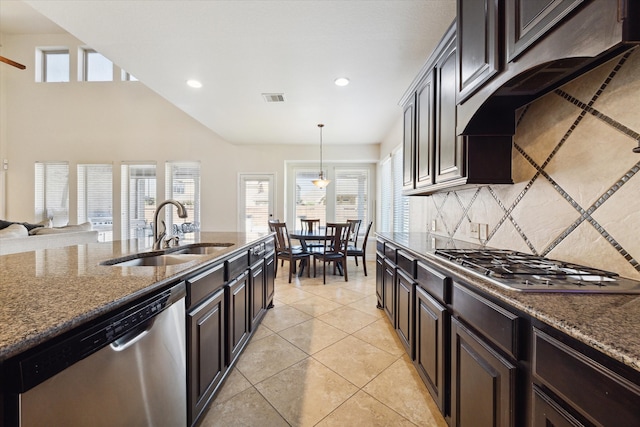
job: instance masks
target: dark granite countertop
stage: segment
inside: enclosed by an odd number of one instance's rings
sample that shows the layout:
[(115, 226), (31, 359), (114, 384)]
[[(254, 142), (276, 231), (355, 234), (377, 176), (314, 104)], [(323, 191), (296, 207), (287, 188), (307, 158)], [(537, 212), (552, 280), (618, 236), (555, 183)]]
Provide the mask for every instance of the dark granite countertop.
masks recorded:
[(0, 362), (126, 304), (138, 298), (174, 283), (189, 273), (223, 258), (230, 253), (250, 246), (267, 234), (250, 234), (230, 232), (201, 232), (191, 239), (184, 240), (181, 245), (197, 243), (223, 243), (232, 244), (211, 255), (206, 255), (182, 264), (153, 267), (122, 267), (99, 265), (103, 261), (150, 250), (144, 247), (145, 243), (134, 240), (95, 243), (34, 251), (0, 256), (0, 354)]
[(468, 273), (463, 269), (444, 261), (433, 253), (436, 249), (449, 248), (473, 248), (478, 246), (471, 243), (463, 242), (424, 233), (391, 233), (376, 233), (381, 238), (392, 241), (398, 246), (423, 257), (441, 269), (459, 277), (468, 283), (476, 286), (483, 291), (525, 313), (561, 331), (640, 372), (640, 295), (606, 294), (545, 293), (521, 292), (508, 290)]

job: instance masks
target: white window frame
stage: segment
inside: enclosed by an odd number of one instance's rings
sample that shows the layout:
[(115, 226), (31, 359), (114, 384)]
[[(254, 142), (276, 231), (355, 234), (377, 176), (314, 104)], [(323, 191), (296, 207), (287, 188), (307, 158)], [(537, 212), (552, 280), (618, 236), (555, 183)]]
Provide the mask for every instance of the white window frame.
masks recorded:
[(154, 171), (155, 185), (154, 191), (150, 194), (153, 194), (154, 202), (148, 210), (155, 210), (158, 203), (157, 190), (159, 184), (158, 179), (158, 169), (156, 162), (134, 161), (121, 162), (121, 239), (126, 240), (132, 238), (142, 239), (150, 236), (152, 228), (152, 218), (144, 218), (146, 223), (137, 228), (138, 231), (136, 236), (131, 236), (130, 202), (130, 198), (129, 185), (131, 168), (138, 167), (153, 167)]
[[(70, 81), (71, 65), (71, 58), (70, 51), (67, 47), (61, 46), (49, 47), (36, 48), (35, 69), (35, 78), (36, 82), (53, 83), (66, 83)], [(67, 55), (67, 72), (66, 79), (51, 81), (48, 77), (48, 59), (49, 55)]]
[[(331, 182), (326, 189), (326, 221), (331, 222), (335, 221), (336, 198), (335, 181), (335, 176), (336, 169), (368, 169), (367, 207), (368, 217), (367, 223), (374, 220), (374, 202), (376, 191), (375, 185), (376, 181), (376, 164), (368, 162), (327, 162), (323, 162), (325, 178), (331, 180)], [(301, 227), (296, 216), (296, 172), (313, 170), (320, 173), (314, 163), (308, 162), (286, 162), (285, 191), (286, 196), (285, 205), (285, 219), (289, 228), (297, 229)], [(366, 230), (366, 226), (359, 227), (362, 235)]]
[[(51, 161), (43, 162), (37, 161), (34, 168), (35, 174), (34, 204), (35, 208), (34, 216), (36, 221), (41, 221), (45, 219), (52, 219), (55, 226), (67, 225), (69, 221), (69, 163), (65, 161)], [(56, 200), (51, 200), (51, 196), (56, 195)], [(67, 174), (64, 178), (59, 174)]]
[[(113, 164), (109, 163), (92, 164), (82, 163), (77, 165), (77, 218), (78, 223), (91, 222), (92, 228), (98, 232), (98, 239), (100, 242), (113, 241)], [(89, 211), (91, 202), (98, 202), (109, 215), (97, 217), (89, 217)], [(102, 175), (99, 180), (93, 179), (97, 168), (104, 169), (109, 168), (109, 178), (107, 179)]]
[[(268, 219), (274, 219), (274, 215), (276, 203), (276, 176), (272, 173), (240, 173), (238, 176), (238, 210), (237, 229), (242, 232), (251, 232), (251, 230), (247, 229), (248, 219), (247, 221), (246, 192), (247, 188), (246, 183), (248, 181), (256, 181), (254, 180), (268, 181), (269, 189), (269, 195), (267, 203)], [(264, 226), (265, 231), (268, 231), (268, 223), (266, 220)]]
[[(80, 47), (78, 50), (78, 76), (80, 81), (91, 82), (110, 82), (114, 81), (114, 65), (112, 61), (105, 57), (99, 52), (94, 49), (87, 47)], [(111, 65), (111, 75), (110, 79), (100, 80), (89, 80), (89, 75), (90, 71), (89, 66), (90, 65), (89, 56), (93, 54), (96, 54), (101, 56), (107, 60)]]
[(175, 179), (174, 173), (176, 169), (198, 171), (188, 176), (194, 180), (194, 188), (192, 193), (193, 197), (193, 206), (187, 206), (187, 211), (191, 212), (185, 220), (178, 217), (176, 209), (168, 207), (164, 209), (164, 216), (167, 229), (167, 234), (174, 234), (172, 228), (174, 223), (181, 224), (184, 222), (191, 223), (199, 226), (201, 214), (201, 163), (198, 161), (167, 161), (165, 164), (165, 199), (175, 199), (182, 202), (181, 197), (174, 193), (175, 187), (174, 179)]

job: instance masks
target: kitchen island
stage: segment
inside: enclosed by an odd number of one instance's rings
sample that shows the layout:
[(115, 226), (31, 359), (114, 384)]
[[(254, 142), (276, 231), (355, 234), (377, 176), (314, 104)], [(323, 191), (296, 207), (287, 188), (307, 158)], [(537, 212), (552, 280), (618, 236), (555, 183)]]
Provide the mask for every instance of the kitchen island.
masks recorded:
[(385, 310), (419, 373), (451, 426), (465, 425), (472, 416), (474, 425), (553, 425), (637, 425), (640, 420), (640, 320), (640, 294), (538, 293), (509, 290), (435, 254), (435, 249), (478, 249), (477, 245), (423, 233), (377, 233), (377, 286), (379, 305)]
[[(182, 314), (176, 322), (186, 339), (178, 338), (182, 345), (182, 356), (171, 356), (172, 362), (182, 366), (183, 378), (188, 390), (186, 400), (188, 407), (184, 412), (184, 424), (193, 425), (212, 399), (269, 307), (273, 298), (274, 256), (273, 237), (269, 234), (250, 234), (226, 232), (202, 232), (180, 242), (180, 246), (158, 251), (145, 248), (150, 243), (133, 240), (95, 243), (0, 256), (0, 355), (4, 409), (0, 405), (0, 415), (10, 426), (17, 421), (13, 413), (17, 394), (25, 392), (41, 382), (33, 379), (43, 377), (39, 363), (55, 363), (55, 372), (67, 373), (64, 366), (89, 359), (79, 353), (72, 357), (57, 348), (72, 348), (70, 342), (81, 343), (115, 339), (123, 334), (122, 326), (148, 323), (142, 317), (163, 309), (158, 305), (150, 305), (146, 312), (138, 311), (140, 302), (163, 295), (170, 290), (182, 288)], [(17, 373), (27, 363), (34, 368), (31, 379)], [(87, 336), (90, 340), (74, 337), (89, 334), (99, 325), (101, 333)], [(119, 313), (129, 313), (126, 319), (111, 321)], [(23, 362), (34, 358), (42, 362)]]

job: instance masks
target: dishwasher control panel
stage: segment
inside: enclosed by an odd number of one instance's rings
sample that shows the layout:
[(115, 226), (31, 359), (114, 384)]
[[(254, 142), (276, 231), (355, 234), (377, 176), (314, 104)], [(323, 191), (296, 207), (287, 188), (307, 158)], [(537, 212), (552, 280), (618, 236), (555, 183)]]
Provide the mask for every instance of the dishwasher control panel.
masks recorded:
[(169, 305), (172, 294), (172, 288), (145, 299), (94, 324), (89, 324), (81, 326), (69, 336), (53, 343), (46, 343), (6, 363), (7, 384), (10, 392), (22, 393), (32, 388), (77, 362), (105, 347), (126, 334), (132, 332), (144, 330), (147, 323)]

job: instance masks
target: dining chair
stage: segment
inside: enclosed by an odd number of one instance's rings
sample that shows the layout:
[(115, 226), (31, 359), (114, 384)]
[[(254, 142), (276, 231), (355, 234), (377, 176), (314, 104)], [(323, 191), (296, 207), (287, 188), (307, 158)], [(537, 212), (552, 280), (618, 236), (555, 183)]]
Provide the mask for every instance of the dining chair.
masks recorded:
[(325, 239), (322, 248), (313, 251), (314, 261), (314, 278), (316, 275), (316, 260), (321, 259), (323, 263), (323, 283), (326, 284), (326, 277), (327, 263), (334, 263), (334, 274), (339, 263), (341, 265), (345, 280), (348, 281), (347, 266), (347, 248), (350, 228), (351, 230), (351, 225), (347, 223), (327, 223), (325, 231)]
[[(320, 232), (320, 219), (311, 219), (301, 218), (301, 230), (306, 233), (315, 234)], [(306, 244), (307, 248), (311, 250), (315, 250), (315, 248), (321, 248), (324, 244), (320, 241), (306, 240)]]
[(366, 248), (369, 234), (372, 227), (373, 221), (371, 221), (368, 225), (365, 233), (361, 247), (359, 247), (355, 244), (351, 245), (350, 243), (347, 247), (347, 257), (352, 256), (354, 257), (356, 266), (358, 266), (358, 257), (362, 257), (363, 268), (365, 276), (367, 276), (366, 261)]
[(361, 219), (347, 219), (346, 222), (350, 224), (351, 224), (351, 229), (349, 235), (349, 244), (353, 246), (357, 246), (357, 242), (359, 233), (359, 231), (362, 221)]
[[(289, 270), (289, 284), (292, 280), (292, 275), (296, 273), (296, 263), (300, 260), (306, 260), (309, 266), (310, 254), (302, 250), (291, 245), (291, 240), (287, 228), (286, 223), (272, 223), (270, 225), (275, 233), (276, 241), (276, 257), (275, 274), (277, 274), (277, 260), (288, 261), (290, 265)], [(307, 268), (307, 274), (310, 278), (310, 268)]]

